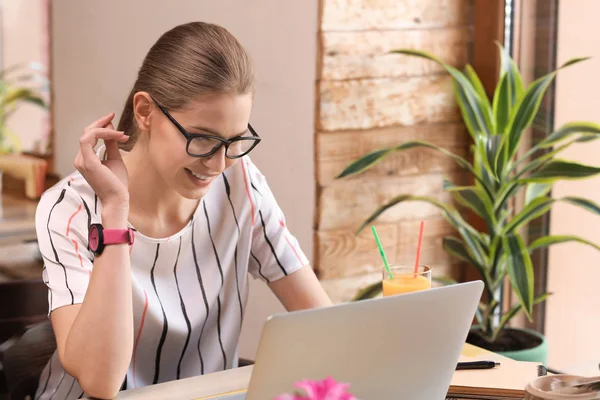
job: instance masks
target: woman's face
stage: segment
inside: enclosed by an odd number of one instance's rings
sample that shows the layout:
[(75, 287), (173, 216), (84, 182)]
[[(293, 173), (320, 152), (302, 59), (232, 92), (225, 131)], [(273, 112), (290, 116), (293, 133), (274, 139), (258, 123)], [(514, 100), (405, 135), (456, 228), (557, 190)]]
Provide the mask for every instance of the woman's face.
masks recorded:
[[(235, 164), (236, 160), (225, 157), (225, 145), (221, 146), (217, 152), (209, 157), (191, 157), (186, 150), (187, 140), (170, 119), (153, 103), (148, 149), (148, 153), (159, 174), (168, 185), (182, 196), (189, 199), (199, 199), (205, 196), (210, 186), (219, 176), (223, 171)], [(179, 110), (168, 110), (169, 114), (190, 134), (205, 134), (218, 136), (227, 140), (242, 135), (247, 135), (248, 125), (252, 104), (252, 94), (230, 94), (225, 93), (204, 95), (197, 98), (183, 109)]]

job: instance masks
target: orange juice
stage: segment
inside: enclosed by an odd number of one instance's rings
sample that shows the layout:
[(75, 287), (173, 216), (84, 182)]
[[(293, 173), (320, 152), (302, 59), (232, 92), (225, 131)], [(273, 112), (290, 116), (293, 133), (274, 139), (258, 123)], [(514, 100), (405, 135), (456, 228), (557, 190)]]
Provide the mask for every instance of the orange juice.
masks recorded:
[(410, 273), (408, 274), (396, 274), (393, 279), (386, 278), (382, 281), (383, 289), (383, 296), (387, 296), (400, 294), (430, 289), (431, 287), (431, 282), (427, 277), (420, 275), (415, 275)]

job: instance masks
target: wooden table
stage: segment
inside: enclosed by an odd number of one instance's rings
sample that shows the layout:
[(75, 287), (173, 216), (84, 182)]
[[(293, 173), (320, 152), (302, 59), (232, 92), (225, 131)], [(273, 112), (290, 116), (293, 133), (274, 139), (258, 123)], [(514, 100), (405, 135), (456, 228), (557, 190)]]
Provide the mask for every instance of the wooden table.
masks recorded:
[(195, 377), (183, 379), (121, 392), (116, 399), (137, 400), (137, 399), (150, 400), (181, 399), (195, 399), (200, 400), (213, 399), (219, 396), (226, 394), (240, 393), (245, 392), (249, 384), (253, 366), (248, 366)]
[[(253, 367), (249, 366), (196, 377), (188, 378), (121, 392), (117, 397), (118, 400), (162, 400), (166, 399), (199, 400), (217, 399), (219, 397), (228, 394), (241, 393), (245, 392), (248, 386)], [(463, 349), (462, 354), (467, 357), (477, 357), (492, 354), (485, 350), (466, 344)], [(494, 355), (497, 359), (499, 355)]]
[(42, 261), (37, 244), (35, 225), (35, 214), (38, 202), (14, 195), (3, 193), (0, 198), (0, 282), (18, 279), (41, 279)]
[(0, 198), (0, 246), (36, 240), (35, 223), (35, 214), (38, 202), (30, 200), (25, 198), (7, 194), (2, 194)]

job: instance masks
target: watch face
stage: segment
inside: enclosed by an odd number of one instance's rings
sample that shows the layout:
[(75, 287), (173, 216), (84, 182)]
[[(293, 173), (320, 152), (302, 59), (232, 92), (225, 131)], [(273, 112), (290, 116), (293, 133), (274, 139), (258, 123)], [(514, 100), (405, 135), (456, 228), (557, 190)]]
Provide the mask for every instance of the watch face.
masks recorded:
[(90, 228), (89, 237), (89, 245), (92, 251), (94, 251), (98, 248), (99, 242), (99, 234), (98, 227), (94, 225), (93, 224)]

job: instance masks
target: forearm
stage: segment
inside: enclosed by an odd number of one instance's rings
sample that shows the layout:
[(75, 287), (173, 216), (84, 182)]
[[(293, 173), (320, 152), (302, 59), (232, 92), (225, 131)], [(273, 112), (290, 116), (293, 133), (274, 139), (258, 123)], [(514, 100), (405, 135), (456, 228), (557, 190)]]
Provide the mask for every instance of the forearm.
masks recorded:
[(304, 309), (330, 306), (332, 303), (329, 297), (318, 280), (311, 266), (307, 265), (289, 275), (269, 284), (270, 288), (278, 298), (287, 311), (294, 311)]
[[(63, 365), (67, 371), (76, 377), (87, 394), (97, 397), (113, 397), (119, 389), (130, 364), (133, 346), (133, 316), (129, 249), (127, 244), (107, 245), (101, 256), (96, 257), (87, 292), (69, 332), (64, 346)], [(104, 224), (106, 228), (126, 226), (127, 218), (114, 220)]]

